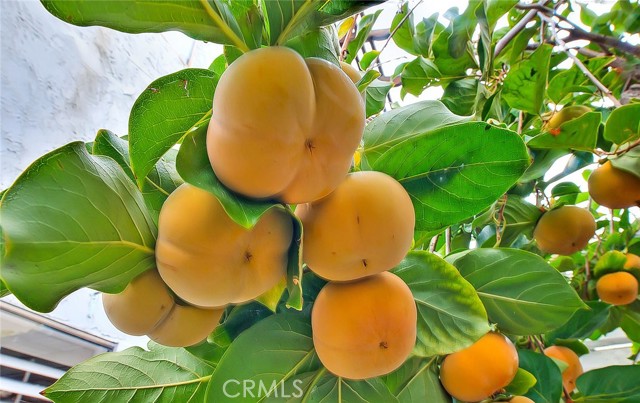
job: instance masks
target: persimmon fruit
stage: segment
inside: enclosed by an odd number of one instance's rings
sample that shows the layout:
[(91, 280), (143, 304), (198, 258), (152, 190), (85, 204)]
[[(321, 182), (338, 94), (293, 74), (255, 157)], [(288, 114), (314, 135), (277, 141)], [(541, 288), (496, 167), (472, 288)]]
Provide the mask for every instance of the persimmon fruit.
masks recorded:
[(533, 235), (539, 248), (544, 252), (565, 255), (570, 255), (584, 248), (595, 234), (596, 226), (595, 220), (592, 214), (587, 210), (574, 206), (562, 206), (556, 209), (553, 209), (543, 214), (536, 225)]
[(518, 369), (519, 361), (516, 349), (512, 342), (503, 335), (493, 332), (489, 332), (483, 336), (472, 345), (464, 349), (446, 356), (441, 365), (440, 374), (441, 383), (450, 395), (461, 401), (470, 402), (475, 402), (485, 399), (506, 386), (514, 379)]
[(255, 298), (275, 286), (286, 275), (287, 256), (293, 233), (292, 217), (282, 209), (276, 207), (266, 211), (252, 229), (247, 229), (234, 222), (227, 214), (215, 196), (204, 190), (186, 183), (178, 187), (166, 200), (160, 212), (156, 256), (158, 270), (164, 281), (180, 298), (193, 305), (204, 307), (217, 307), (232, 303), (242, 303)]
[(568, 392), (572, 392), (576, 386), (576, 380), (583, 372), (583, 368), (578, 356), (574, 351), (567, 347), (563, 346), (551, 346), (544, 349), (544, 354), (549, 357), (565, 362), (568, 366), (562, 373), (563, 386)]
[(303, 244), (303, 260), (313, 272), (326, 279), (337, 281), (348, 281), (371, 275), (394, 268), (405, 256), (412, 244), (415, 221), (415, 214), (410, 197), (403, 187), (393, 178), (383, 173), (372, 171), (363, 171), (349, 174), (332, 194), (316, 202), (298, 205), (295, 212), (302, 222), (304, 227)]
[(397, 276), (389, 272), (383, 272), (355, 282), (342, 283), (338, 282), (330, 282), (322, 288), (315, 301), (312, 310), (312, 318), (313, 344), (320, 360), (327, 369), (337, 376), (355, 380), (371, 378), (386, 374), (396, 369), (407, 359), (416, 342), (417, 312), (414, 299), (408, 286)]
[(638, 296), (638, 280), (631, 273), (624, 271), (617, 271), (619, 272), (609, 273), (604, 275), (597, 280), (596, 285), (597, 294), (602, 301), (614, 305), (626, 305), (635, 301)]
[(614, 209), (629, 208), (629, 207), (640, 206), (640, 177), (636, 176), (629, 172), (616, 168), (612, 165), (611, 161), (607, 161), (591, 173), (588, 180), (588, 187), (589, 193), (594, 201), (603, 206)]

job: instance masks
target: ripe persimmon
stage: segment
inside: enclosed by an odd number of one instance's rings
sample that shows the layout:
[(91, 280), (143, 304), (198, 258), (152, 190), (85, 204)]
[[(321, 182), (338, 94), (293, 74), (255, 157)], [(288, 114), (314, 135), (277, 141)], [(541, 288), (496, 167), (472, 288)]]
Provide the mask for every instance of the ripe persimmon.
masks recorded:
[(574, 206), (562, 206), (544, 213), (536, 225), (533, 235), (539, 248), (544, 252), (565, 255), (569, 255), (583, 249), (587, 245), (589, 240), (594, 236), (596, 228), (595, 220), (592, 214), (587, 210)]
[(576, 386), (576, 380), (583, 372), (583, 368), (578, 356), (574, 351), (567, 347), (563, 346), (551, 346), (544, 349), (544, 354), (549, 357), (557, 359), (566, 363), (569, 366), (562, 372), (563, 386), (568, 392), (572, 392)]

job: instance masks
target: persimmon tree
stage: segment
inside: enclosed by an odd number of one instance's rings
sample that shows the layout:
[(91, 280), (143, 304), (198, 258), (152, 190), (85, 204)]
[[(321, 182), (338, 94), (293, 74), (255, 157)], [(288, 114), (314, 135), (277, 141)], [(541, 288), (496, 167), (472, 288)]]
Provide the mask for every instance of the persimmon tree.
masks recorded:
[[(54, 17), (79, 26), (98, 25), (128, 33), (179, 31), (195, 39), (222, 44), (225, 50), (205, 69), (189, 68), (154, 80), (137, 99), (130, 112), (128, 134), (100, 130), (92, 143), (72, 142), (39, 158), (1, 195), (2, 296), (11, 294), (35, 311), (51, 312), (63, 297), (85, 286), (105, 293), (113, 321), (155, 339), (147, 347), (100, 355), (74, 367), (42, 393), (58, 402), (166, 401), (197, 402), (245, 401), (444, 402), (468, 398), (492, 401), (577, 402), (639, 402), (640, 302), (637, 298), (640, 269), (640, 159), (640, 46), (640, 8), (637, 1), (619, 0), (601, 15), (574, 1), (471, 1), (466, 8), (416, 20), (421, 2), (401, 3), (389, 29), (372, 30), (379, 13), (366, 10), (382, 1), (304, 0), (240, 0), (118, 1), (42, 0), (42, 4)], [(386, 192), (361, 192), (367, 212), (339, 215), (348, 196), (326, 194), (338, 185), (342, 168), (331, 171), (331, 189), (314, 190), (321, 200), (287, 199), (280, 190), (250, 191), (294, 170), (313, 169), (303, 160), (287, 165), (293, 151), (255, 137), (245, 124), (255, 117), (270, 134), (300, 129), (307, 159), (323, 154), (320, 171), (340, 155), (353, 159), (349, 172), (378, 171), (393, 179), (410, 198), (413, 211)], [(236, 276), (206, 273), (208, 265), (218, 264), (218, 252), (202, 248), (184, 260), (181, 253), (236, 232), (246, 239), (271, 231), (260, 224), (279, 222), (277, 262), (260, 263), (260, 269), (269, 272), (269, 290), (259, 295), (246, 294), (255, 256), (247, 250), (219, 247), (229, 261), (244, 261)], [(332, 235), (358, 259), (348, 279), (365, 276), (366, 281), (326, 284), (344, 274), (315, 273), (305, 260), (305, 225), (314, 225), (322, 207), (335, 222), (326, 225), (335, 229), (348, 216), (357, 222)], [(633, 342), (629, 364), (583, 372), (576, 358), (589, 352), (583, 340), (596, 339), (620, 327)], [(412, 246), (397, 266), (380, 268), (383, 274), (355, 274), (367, 267), (366, 254), (380, 250), (414, 219)], [(258, 69), (248, 60), (265, 47), (285, 47), (299, 68), (288, 77), (269, 75), (270, 67), (282, 61), (279, 55)], [(409, 354), (381, 341), (373, 353), (348, 354), (390, 322), (407, 331), (388, 339), (415, 342)], [(421, 94), (429, 87), (442, 87), (442, 97), (401, 106), (387, 105), (387, 93), (396, 85), (402, 97)], [(381, 57), (392, 40), (406, 55), (390, 77), (380, 74)], [(374, 216), (375, 197), (400, 211), (371, 229), (360, 222)], [(349, 128), (349, 147), (337, 139), (327, 153), (313, 135)], [(291, 110), (279, 109), (277, 117), (246, 115), (283, 101), (284, 92), (297, 94)], [(241, 177), (243, 167), (277, 154), (276, 162), (256, 176)], [(323, 229), (313, 229), (313, 256), (331, 252)], [(188, 226), (203, 222), (204, 216), (219, 233), (190, 232)], [(387, 348), (401, 364), (372, 366)], [(280, 92), (245, 95), (278, 79)], [(190, 261), (188, 278), (174, 272), (175, 283), (165, 278), (184, 261)], [(234, 301), (207, 294), (209, 287), (229, 291), (232, 284)], [(373, 35), (387, 41), (378, 49), (362, 50)], [(156, 264), (156, 243), (160, 238), (168, 258)], [(359, 323), (346, 323), (349, 312), (364, 312)], [(180, 208), (175, 189), (192, 194)], [(230, 141), (247, 155), (220, 150)], [(320, 357), (313, 345), (320, 339), (329, 343)], [(549, 175), (550, 167), (564, 157), (565, 167)], [(229, 136), (213, 143), (207, 129)], [(347, 238), (359, 228), (368, 228), (356, 242)], [(198, 326), (198, 315), (216, 320), (220, 322)], [(349, 371), (338, 370), (350, 356), (364, 364), (349, 362)], [(171, 212), (160, 213), (167, 197), (172, 197)], [(331, 333), (345, 327), (353, 340)], [(322, 309), (314, 310), (314, 302), (322, 289)], [(395, 317), (402, 311), (416, 316), (416, 321)], [(180, 228), (158, 237), (158, 227)], [(440, 373), (445, 357), (450, 357), (444, 380)], [(197, 298), (189, 294), (187, 281), (198, 288)], [(306, 191), (318, 183), (306, 181), (299, 185)], [(380, 288), (374, 299), (365, 284)], [(345, 124), (354, 116), (367, 125)], [(313, 96), (316, 113), (304, 105)], [(266, 258), (277, 255), (265, 242)], [(398, 294), (404, 308), (392, 307)], [(326, 76), (341, 86), (334, 92)], [(295, 81), (309, 73), (314, 81)], [(349, 299), (351, 286), (361, 297)], [(171, 225), (157, 222), (170, 215)], [(161, 278), (152, 273), (162, 264)], [(352, 380), (334, 373), (355, 374)], [(133, 312), (123, 316), (121, 305)]]

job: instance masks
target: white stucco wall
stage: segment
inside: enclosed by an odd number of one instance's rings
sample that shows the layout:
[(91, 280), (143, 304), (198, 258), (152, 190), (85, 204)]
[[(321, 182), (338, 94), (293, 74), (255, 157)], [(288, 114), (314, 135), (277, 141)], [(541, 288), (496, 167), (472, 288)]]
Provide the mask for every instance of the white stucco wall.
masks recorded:
[[(49, 14), (37, 0), (1, 0), (0, 5), (0, 35), (1, 41), (0, 64), (1, 79), (0, 152), (0, 189), (8, 187), (29, 164), (45, 153), (75, 140), (91, 141), (98, 129), (107, 128), (119, 134), (126, 134), (129, 111), (137, 96), (154, 80), (164, 75), (189, 67), (206, 68), (221, 51), (221, 46), (194, 41), (180, 33), (146, 34), (130, 35), (99, 27), (76, 27), (65, 23)], [(108, 321), (103, 311), (100, 296), (93, 290), (81, 290), (68, 297), (49, 316), (65, 323), (100, 336), (121, 342), (121, 347), (140, 342), (140, 338), (130, 338), (117, 331)], [(9, 296), (7, 302), (16, 303), (15, 299)]]

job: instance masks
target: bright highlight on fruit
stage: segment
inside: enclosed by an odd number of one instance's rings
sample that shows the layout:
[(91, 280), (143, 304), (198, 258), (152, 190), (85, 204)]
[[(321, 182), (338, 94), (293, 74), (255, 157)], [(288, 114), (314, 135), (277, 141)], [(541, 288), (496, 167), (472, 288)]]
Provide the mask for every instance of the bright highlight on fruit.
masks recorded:
[(576, 386), (576, 380), (583, 372), (583, 368), (578, 356), (573, 350), (563, 346), (551, 346), (544, 349), (544, 354), (549, 357), (557, 359), (566, 363), (569, 366), (562, 372), (563, 386), (568, 392), (572, 392)]
[(217, 176), (224, 185), (237, 192), (252, 198), (273, 198), (292, 204), (310, 202), (321, 198), (333, 191), (350, 169), (353, 154), (360, 142), (365, 124), (365, 109), (362, 97), (350, 78), (339, 67), (321, 59), (304, 59), (293, 50), (282, 47), (268, 47), (248, 52), (233, 62), (220, 78), (213, 100), (213, 114), (208, 128), (207, 147), (210, 162)]
[(414, 299), (407, 285), (397, 276), (387, 271), (355, 282), (345, 283), (330, 282), (320, 292), (314, 303), (312, 314), (313, 343), (317, 354), (324, 366), (335, 375), (350, 379), (365, 379), (384, 375), (396, 369), (407, 359), (413, 348), (416, 340), (417, 312)]
[(489, 332), (469, 347), (449, 355), (444, 360), (441, 365), (440, 374), (441, 383), (450, 395), (461, 401), (470, 402), (475, 402), (485, 399), (506, 386), (512, 381), (518, 370), (519, 361), (516, 349), (512, 342), (501, 334)]
[(535, 228), (533, 235), (540, 249), (545, 252), (563, 255), (570, 255), (586, 247), (589, 240), (594, 236), (596, 228), (595, 219), (589, 211), (575, 206), (563, 206), (549, 211), (542, 215)]
[(292, 240), (293, 226), (291, 216), (281, 208), (273, 208), (267, 211), (252, 229), (247, 229), (235, 223), (226, 213), (217, 199), (209, 192), (185, 183), (178, 188), (167, 198), (160, 212), (156, 250), (156, 263), (163, 280), (179, 297), (191, 304), (203, 307), (218, 307), (231, 303), (241, 303), (253, 299), (272, 288), (285, 276), (288, 257), (288, 250)]
[(303, 259), (313, 272), (326, 279), (337, 281), (348, 281), (372, 275), (395, 267), (405, 256), (412, 244), (415, 222), (415, 214), (410, 197), (401, 185), (393, 178), (383, 173), (372, 171), (362, 171), (348, 175), (332, 194), (316, 202), (297, 206), (295, 213), (301, 220), (304, 228)]

